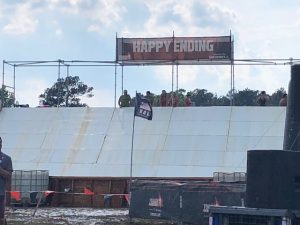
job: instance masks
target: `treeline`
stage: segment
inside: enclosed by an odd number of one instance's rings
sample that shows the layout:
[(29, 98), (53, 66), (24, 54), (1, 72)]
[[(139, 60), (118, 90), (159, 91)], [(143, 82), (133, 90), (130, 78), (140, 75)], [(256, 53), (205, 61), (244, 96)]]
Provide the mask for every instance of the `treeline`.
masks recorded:
[[(80, 97), (84, 96), (89, 98), (93, 97), (93, 87), (90, 87), (82, 82), (78, 76), (67, 76), (69, 77), (59, 79), (50, 87), (46, 89), (43, 93), (38, 96), (47, 106), (54, 107), (60, 106), (61, 107), (77, 107), (88, 106), (82, 102)], [(218, 96), (215, 94), (204, 89), (196, 89), (188, 92), (182, 88), (175, 92), (179, 98), (179, 106), (183, 106), (185, 96), (189, 93), (194, 106), (227, 106), (231, 105), (231, 100), (235, 106), (257, 106), (257, 99), (262, 90), (252, 90), (247, 88), (243, 90), (235, 91), (232, 95), (229, 91), (225, 96)], [(0, 88), (0, 102), (3, 107), (9, 107), (14, 106), (14, 97), (13, 93), (6, 90), (5, 85)], [(270, 101), (268, 105), (277, 107), (282, 96), (286, 92), (284, 88), (280, 88), (271, 94), (267, 93), (270, 97)], [(153, 98), (153, 106), (160, 106), (160, 93), (157, 94), (151, 93), (151, 97)], [(130, 101), (134, 103), (134, 98)]]
[[(224, 96), (217, 96), (217, 94), (210, 92), (205, 89), (196, 89), (192, 91), (187, 92), (187, 91), (183, 89), (179, 89), (179, 90), (175, 92), (179, 98), (179, 106), (184, 106), (184, 99), (186, 94), (190, 93), (192, 102), (194, 106), (227, 106), (231, 105), (231, 98), (234, 106), (257, 106), (257, 99), (261, 92), (260, 90), (252, 90), (248, 88), (243, 90), (237, 91), (232, 94), (229, 92)], [(284, 88), (279, 88), (273, 94), (268, 94), (270, 97), (270, 101), (267, 105), (274, 106), (278, 106), (280, 100), (282, 96), (286, 92)], [(159, 106), (160, 93), (157, 95), (153, 93), (150, 94), (153, 96), (154, 101), (153, 102), (153, 106)]]

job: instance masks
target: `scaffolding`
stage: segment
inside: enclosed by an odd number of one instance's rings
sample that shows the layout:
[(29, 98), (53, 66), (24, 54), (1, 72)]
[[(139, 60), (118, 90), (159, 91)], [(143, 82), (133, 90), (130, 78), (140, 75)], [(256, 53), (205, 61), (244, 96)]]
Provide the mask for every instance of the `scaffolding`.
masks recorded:
[[(42, 60), (20, 61), (9, 61), (3, 60), (2, 79), (2, 93), (0, 106), (3, 107), (4, 99), (3, 90), (8, 90), (13, 97), (14, 105), (16, 102), (16, 69), (23, 67), (57, 67), (57, 74), (58, 80), (61, 76), (61, 70), (64, 66), (67, 70), (67, 76), (69, 76), (69, 67), (114, 67), (114, 107), (117, 107), (117, 78), (118, 68), (121, 68), (121, 91), (123, 94), (124, 71), (124, 67), (135, 66), (162, 66), (168, 65), (172, 67), (171, 90), (174, 93), (174, 89), (179, 90), (179, 66), (202, 65), (230, 65), (230, 105), (233, 106), (234, 102), (233, 96), (235, 92), (235, 66), (252, 65), (291, 65), (300, 62), (300, 59), (286, 58), (277, 58), (273, 59), (269, 58), (265, 59), (234, 59), (234, 40), (230, 31), (230, 36), (216, 37), (203, 37), (203, 39), (207, 38), (218, 39), (227, 38), (226, 47), (223, 54), (228, 54), (222, 59), (209, 58), (209, 57), (204, 58), (180, 59), (174, 55), (174, 51), (168, 56), (172, 55), (166, 60), (156, 59), (156, 58), (140, 60), (129, 60), (125, 59), (126, 55), (123, 55), (127, 43), (123, 40), (130, 40), (130, 38), (118, 38), (116, 33), (116, 56), (115, 60), (107, 61), (91, 60), (62, 60), (62, 59), (47, 61)], [(7, 66), (13, 67), (13, 81), (9, 86), (6, 81), (6, 72)], [(174, 43), (175, 37), (173, 31), (173, 36), (169, 38)], [(147, 40), (160, 40), (159, 38), (150, 38)], [(137, 40), (145, 40), (143, 39), (134, 39)], [(190, 38), (192, 40), (198, 38)], [(160, 39), (163, 40), (168, 38)]]

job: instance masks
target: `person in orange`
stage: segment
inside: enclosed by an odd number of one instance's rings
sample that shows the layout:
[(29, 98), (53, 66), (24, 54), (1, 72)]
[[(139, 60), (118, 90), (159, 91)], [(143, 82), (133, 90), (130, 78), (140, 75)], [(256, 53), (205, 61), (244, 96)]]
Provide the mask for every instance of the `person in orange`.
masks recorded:
[(160, 96), (160, 106), (162, 107), (166, 107), (167, 105), (167, 94), (165, 90), (162, 90), (162, 92)]
[(2, 152), (2, 139), (0, 136), (0, 225), (4, 225), (6, 224), (5, 215), (5, 195), (6, 191), (11, 191), (7, 189), (11, 188), (10, 187), (11, 182), (11, 178), (13, 170), (11, 157)]
[(191, 94), (189, 93), (188, 92), (184, 100), (184, 106), (192, 106), (192, 102), (190, 96), (191, 98)]
[(177, 107), (178, 107), (179, 103), (179, 98), (175, 92), (173, 92), (172, 94), (171, 92), (170, 98), (168, 100), (168, 106)]
[(282, 98), (280, 99), (279, 106), (287, 106), (287, 94), (285, 94), (287, 93), (283, 94)]

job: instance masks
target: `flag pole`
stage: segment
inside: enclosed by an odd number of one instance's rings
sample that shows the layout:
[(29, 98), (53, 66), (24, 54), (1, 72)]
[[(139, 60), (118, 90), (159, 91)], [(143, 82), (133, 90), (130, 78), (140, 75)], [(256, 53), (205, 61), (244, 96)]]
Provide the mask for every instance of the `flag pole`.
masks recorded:
[[(132, 180), (133, 164), (133, 152), (134, 138), (135, 122), (135, 107), (134, 108), (134, 113), (132, 129), (132, 139), (131, 146), (130, 163), (130, 177), (128, 190), (129, 198), (129, 207), (131, 204), (131, 194)], [(130, 215), (130, 223), (132, 223), (132, 219)], [(137, 101), (135, 97), (135, 105), (136, 107), (136, 101)]]
[(135, 117), (134, 115), (133, 122), (132, 136), (131, 151), (130, 166), (130, 177), (129, 190), (130, 192), (132, 182), (132, 178), (133, 166), (133, 152), (134, 138), (135, 122)]
[[(132, 130), (132, 136), (131, 147), (130, 162), (130, 173), (129, 188), (129, 195), (131, 192), (132, 181), (133, 167), (133, 152), (134, 142), (134, 138), (135, 122), (135, 112), (134, 113), (133, 121)], [(137, 98), (135, 98), (135, 104), (134, 104), (136, 107), (137, 102)], [(134, 106), (134, 112), (135, 110), (135, 108)]]
[[(139, 94), (136, 92), (134, 108), (134, 113), (132, 129), (132, 140), (131, 145), (130, 164), (130, 176), (128, 188), (129, 198), (131, 199), (131, 192), (133, 180), (133, 159), (134, 141), (135, 123), (135, 117), (137, 116), (148, 120), (152, 120), (152, 114), (153, 116), (152, 107), (149, 100), (145, 98), (144, 98)], [(131, 200), (130, 199), (129, 201), (129, 205), (131, 204)]]

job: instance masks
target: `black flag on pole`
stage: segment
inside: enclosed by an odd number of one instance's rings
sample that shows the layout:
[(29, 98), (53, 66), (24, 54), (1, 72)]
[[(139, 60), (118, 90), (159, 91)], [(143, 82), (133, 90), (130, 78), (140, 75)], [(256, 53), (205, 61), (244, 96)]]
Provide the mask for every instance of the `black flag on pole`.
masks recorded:
[(152, 120), (152, 117), (153, 113), (151, 104), (148, 99), (145, 98), (140, 95), (141, 94), (136, 93), (135, 108), (134, 116), (136, 116), (141, 117), (145, 119)]

